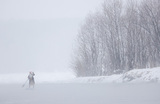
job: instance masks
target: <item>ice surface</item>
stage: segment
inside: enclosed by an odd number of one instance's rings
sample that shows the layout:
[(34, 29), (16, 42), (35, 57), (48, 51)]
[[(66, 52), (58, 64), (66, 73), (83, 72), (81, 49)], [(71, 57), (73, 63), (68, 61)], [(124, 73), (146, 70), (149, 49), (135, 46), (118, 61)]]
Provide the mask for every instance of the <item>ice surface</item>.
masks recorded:
[(22, 88), (20, 84), (6, 84), (0, 85), (0, 104), (160, 104), (160, 84), (158, 83), (138, 84), (128, 84), (111, 84), (101, 83), (87, 84), (77, 83), (79, 84), (72, 83), (64, 84), (65, 83), (57, 84), (36, 84), (35, 88), (33, 89), (28, 89), (26, 85), (26, 87)]

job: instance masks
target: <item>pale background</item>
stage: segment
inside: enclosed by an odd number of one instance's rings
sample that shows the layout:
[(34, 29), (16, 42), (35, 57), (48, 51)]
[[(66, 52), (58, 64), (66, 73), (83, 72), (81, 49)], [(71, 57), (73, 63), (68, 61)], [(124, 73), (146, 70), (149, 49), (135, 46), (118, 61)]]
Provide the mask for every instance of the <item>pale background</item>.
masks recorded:
[(70, 70), (70, 63), (72, 58), (71, 57), (73, 53), (73, 47), (75, 47), (76, 42), (75, 42), (79, 27), (82, 23), (88, 13), (96, 11), (100, 6), (103, 0), (0, 0), (0, 73), (16, 73), (32, 71), (49, 72), (53, 72), (58, 71), (62, 72)]

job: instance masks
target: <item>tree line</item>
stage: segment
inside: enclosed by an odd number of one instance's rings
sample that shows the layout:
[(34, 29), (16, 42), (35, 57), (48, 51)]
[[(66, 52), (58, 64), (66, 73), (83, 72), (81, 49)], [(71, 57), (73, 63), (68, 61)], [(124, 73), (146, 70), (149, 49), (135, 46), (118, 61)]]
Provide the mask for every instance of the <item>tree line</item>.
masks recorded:
[(133, 69), (150, 68), (160, 66), (160, 0), (143, 0), (139, 1), (131, 0), (127, 0), (123, 3), (122, 0), (106, 0), (101, 4), (101, 9), (93, 13), (90, 13), (86, 18), (84, 22), (79, 29), (77, 41), (78, 43), (75, 50), (74, 58), (72, 62), (72, 67), (78, 77), (89, 76), (101, 76), (114, 74), (118, 73), (122, 73)]

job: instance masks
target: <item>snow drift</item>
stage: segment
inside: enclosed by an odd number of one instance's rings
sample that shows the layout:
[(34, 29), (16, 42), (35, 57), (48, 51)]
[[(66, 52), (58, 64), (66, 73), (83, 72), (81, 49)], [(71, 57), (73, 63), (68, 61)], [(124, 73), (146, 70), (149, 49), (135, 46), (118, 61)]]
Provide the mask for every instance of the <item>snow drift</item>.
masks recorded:
[(123, 74), (122, 77), (123, 82), (160, 82), (160, 67), (156, 68), (148, 69), (138, 69), (132, 70), (128, 72)]
[(122, 74), (117, 74), (109, 76), (105, 76), (93, 77), (85, 77), (77, 78), (73, 80), (71, 80), (72, 84), (73, 82), (76, 83), (126, 83), (124, 82), (132, 83), (136, 83), (151, 82), (160, 82), (160, 67), (156, 67), (158, 68), (144, 69), (135, 69)]
[(122, 83), (126, 82), (133, 83), (150, 82), (160, 82), (160, 67), (156, 67), (158, 68), (144, 69), (135, 69), (122, 74), (117, 74), (109, 76), (105, 76), (93, 77), (85, 77), (77, 78), (71, 81), (71, 82), (82, 83)]

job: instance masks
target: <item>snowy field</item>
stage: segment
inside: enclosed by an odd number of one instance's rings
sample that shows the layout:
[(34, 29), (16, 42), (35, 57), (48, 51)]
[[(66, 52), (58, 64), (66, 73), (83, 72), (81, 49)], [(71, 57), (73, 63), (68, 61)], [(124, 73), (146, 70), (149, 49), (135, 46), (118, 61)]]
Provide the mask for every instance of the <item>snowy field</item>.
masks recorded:
[[(125, 73), (121, 74), (114, 75), (108, 76), (89, 77), (82, 77), (76, 78), (74, 74), (71, 72), (55, 73), (57, 72), (35, 72), (35, 78), (36, 84), (51, 83), (142, 83), (151, 82), (160, 83), (160, 67), (156, 67), (158, 68), (146, 69), (135, 69)], [(12, 73), (8, 74), (0, 74), (0, 84), (23, 84), (27, 79), (28, 73)]]
[(109, 84), (103, 83), (85, 84), (79, 83), (75, 84), (75, 83), (62, 84), (58, 83), (60, 84), (37, 84), (34, 89), (28, 89), (27, 86), (23, 88), (18, 84), (6, 84), (0, 85), (0, 104), (160, 104), (160, 84), (156, 83), (136, 84)]
[[(82, 77), (76, 78), (74, 74), (71, 72), (62, 72), (64, 73), (56, 72), (35, 72), (35, 78), (36, 84), (51, 83), (142, 83), (151, 82), (160, 83), (160, 67), (156, 67), (158, 68), (146, 69), (135, 69), (122, 74), (113, 75), (109, 76), (105, 76), (91, 77)], [(23, 84), (27, 79), (28, 73), (12, 73), (8, 74), (0, 74), (0, 84)]]
[(73, 73), (45, 73), (35, 72), (36, 76), (35, 77), (36, 85), (34, 89), (28, 89), (28, 81), (25, 86), (26, 87), (22, 87), (27, 78), (28, 73), (20, 73), (4, 74), (0, 74), (0, 104), (160, 104), (160, 68), (154, 68), (152, 69), (147, 69), (133, 70), (123, 74), (108, 76), (94, 77), (90, 77), (76, 78)]

